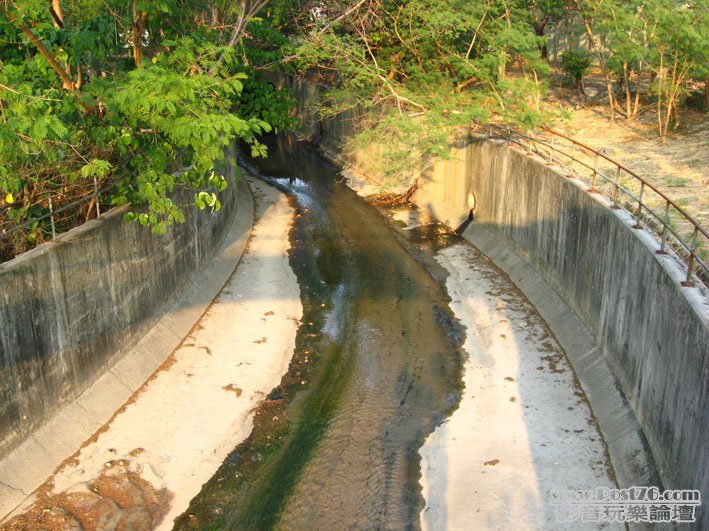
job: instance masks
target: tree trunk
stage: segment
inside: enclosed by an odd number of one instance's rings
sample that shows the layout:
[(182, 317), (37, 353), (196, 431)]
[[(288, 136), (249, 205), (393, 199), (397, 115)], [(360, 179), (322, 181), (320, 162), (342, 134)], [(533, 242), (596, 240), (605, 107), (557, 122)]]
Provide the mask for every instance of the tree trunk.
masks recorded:
[(133, 57), (136, 68), (140, 67), (143, 55), (142, 42), (143, 35), (147, 18), (147, 12), (140, 12), (138, 8), (138, 0), (133, 0)]
[[(60, 0), (50, 0), (49, 10), (52, 17), (54, 26), (61, 29), (65, 28), (62, 9)], [(82, 77), (81, 66), (78, 67), (77, 80), (73, 84), (76, 89), (80, 89), (82, 82), (81, 75)], [(72, 76), (71, 66), (67, 61), (65, 64), (65, 71), (68, 77)]]
[(63, 14), (61, 6), (60, 0), (51, 0), (50, 10), (53, 20), (54, 26), (60, 28), (64, 28)]
[(664, 72), (664, 54), (660, 51), (660, 65), (657, 77), (658, 77), (657, 111), (658, 125), (658, 132), (664, 145), (666, 138), (663, 133), (662, 106), (662, 96)]
[(679, 109), (682, 83), (684, 77), (679, 62), (679, 55), (677, 51), (675, 51), (673, 62), (671, 79), (668, 92), (668, 105), (665, 129), (665, 135), (669, 129), (669, 125), (671, 122), (675, 130), (680, 124)]
[[(533, 28), (537, 37), (544, 37), (545, 28), (548, 21), (548, 17), (545, 17), (543, 21), (533, 23)], [(540, 46), (540, 57), (544, 60), (548, 59), (548, 49), (546, 41)]]
[[(73, 92), (78, 92), (73, 82), (64, 69), (59, 64), (52, 54), (48, 51), (41, 41), (32, 31), (32, 30), (22, 23), (20, 23), (19, 26), (20, 30), (25, 34), (41, 54), (47, 61), (52, 69), (57, 73), (61, 80), (64, 88)], [(6, 10), (6, 15), (11, 22), (13, 22)]]
[(636, 85), (634, 104), (631, 118), (635, 118), (639, 113), (639, 105), (641, 86), (641, 79), (643, 72), (643, 60), (639, 61), (637, 78)]
[(7, 9), (3, 7), (2, 10), (9, 21), (17, 26), (29, 39), (42, 56), (46, 59), (50, 66), (57, 74), (62, 82), (62, 87), (73, 93), (87, 114), (95, 112), (95, 107), (81, 100), (81, 93), (79, 89), (80, 84), (74, 82), (62, 68), (55, 58), (43, 44), (40, 38), (36, 36), (31, 29), (21, 22), (18, 23), (11, 15)]
[(625, 111), (626, 119), (631, 119), (631, 96), (629, 78), (629, 71), (627, 63), (623, 63), (623, 78), (625, 97), (625, 102), (626, 106)]

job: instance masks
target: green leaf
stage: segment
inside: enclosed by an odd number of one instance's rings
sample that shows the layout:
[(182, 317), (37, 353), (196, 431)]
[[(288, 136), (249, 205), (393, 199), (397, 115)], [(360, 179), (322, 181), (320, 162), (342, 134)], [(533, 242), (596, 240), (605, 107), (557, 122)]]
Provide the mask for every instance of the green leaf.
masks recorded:
[(151, 229), (153, 233), (159, 236), (161, 236), (165, 234), (167, 230), (167, 226), (165, 222), (160, 222), (153, 225), (152, 229)]
[(94, 159), (81, 168), (80, 172), (82, 177), (88, 178), (91, 177), (95, 177), (102, 178), (107, 176), (110, 171), (112, 167), (111, 163), (107, 161), (99, 159)]

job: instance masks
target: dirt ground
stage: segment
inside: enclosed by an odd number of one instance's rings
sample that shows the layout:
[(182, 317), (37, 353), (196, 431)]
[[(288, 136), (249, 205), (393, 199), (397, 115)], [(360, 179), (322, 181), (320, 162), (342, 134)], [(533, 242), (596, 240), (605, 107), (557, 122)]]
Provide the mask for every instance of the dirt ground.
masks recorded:
[(68, 530), (132, 529), (138, 531), (154, 529), (164, 516), (168, 509), (171, 496), (166, 489), (156, 489), (147, 481), (128, 469), (127, 461), (117, 460), (107, 462), (99, 477), (93, 481), (81, 485), (81, 490), (56, 494), (40, 493), (37, 502), (26, 512), (12, 519), (2, 526), (3, 531), (23, 531), (35, 529), (70, 531)]
[(617, 115), (612, 122), (604, 83), (598, 75), (588, 77), (586, 84), (588, 97), (583, 105), (573, 89), (555, 86), (552, 90), (550, 99), (569, 111), (570, 119), (556, 124), (555, 129), (607, 154), (659, 188), (704, 226), (709, 222), (709, 120), (706, 112), (690, 108), (683, 108), (680, 113), (681, 122), (677, 128), (671, 131), (663, 145), (657, 131), (657, 114), (654, 102), (647, 100), (641, 108), (641, 114), (631, 121)]

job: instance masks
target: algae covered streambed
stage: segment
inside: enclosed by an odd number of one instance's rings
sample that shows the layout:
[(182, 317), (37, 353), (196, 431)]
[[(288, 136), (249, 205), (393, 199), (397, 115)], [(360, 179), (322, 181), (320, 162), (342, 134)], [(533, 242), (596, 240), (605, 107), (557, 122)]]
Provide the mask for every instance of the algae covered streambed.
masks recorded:
[(462, 330), (448, 309), (448, 297), (433, 266), (432, 249), (425, 243), (436, 239), (437, 232), (395, 231), (387, 219), (340, 182), (339, 173), (313, 150), (285, 136), (273, 138), (268, 160), (249, 161), (260, 175), (289, 194), (297, 207), (297, 219), (292, 231), (290, 261), (300, 284), (304, 315), (297, 337), (295, 353), (287, 373), (258, 409), (252, 435), (233, 452), (176, 523), (178, 529), (416, 528), (423, 502), (419, 488), (420, 462), (418, 451), (427, 435), (456, 407), (461, 392)]

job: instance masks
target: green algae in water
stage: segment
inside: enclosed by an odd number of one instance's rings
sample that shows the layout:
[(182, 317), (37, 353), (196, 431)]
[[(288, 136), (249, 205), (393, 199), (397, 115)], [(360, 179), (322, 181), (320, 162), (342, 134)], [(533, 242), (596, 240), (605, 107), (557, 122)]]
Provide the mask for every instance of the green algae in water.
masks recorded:
[(295, 356), (280, 386), (260, 408), (251, 437), (238, 447), (177, 522), (178, 529), (360, 528), (417, 528), (421, 505), (419, 448), (428, 434), (456, 407), (462, 384), (460, 346), (464, 335), (448, 309), (448, 296), (420, 262), (412, 258), (381, 215), (342, 185), (335, 185), (336, 172), (313, 153), (301, 150), (278, 155), (268, 163), (276, 174), (291, 177), (287, 184), (302, 206), (292, 234), (291, 263), (300, 284), (304, 310), (303, 324), (298, 331)]

